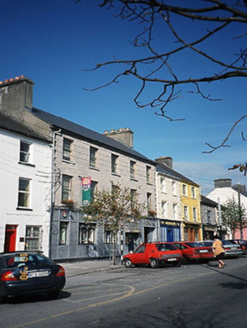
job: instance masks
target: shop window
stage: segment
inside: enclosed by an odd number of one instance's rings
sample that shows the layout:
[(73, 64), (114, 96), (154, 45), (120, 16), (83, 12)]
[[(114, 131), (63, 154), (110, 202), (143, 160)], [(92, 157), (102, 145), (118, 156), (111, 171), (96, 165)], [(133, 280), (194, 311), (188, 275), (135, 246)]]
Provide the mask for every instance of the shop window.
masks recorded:
[(114, 239), (114, 235), (113, 235), (112, 231), (111, 231), (107, 229), (105, 229), (105, 234), (104, 232), (105, 238), (105, 243), (110, 244), (112, 244)]
[(59, 235), (59, 245), (67, 245), (68, 229), (68, 222), (60, 222)]
[(41, 238), (41, 227), (39, 226), (26, 226), (25, 246), (25, 250), (30, 251), (36, 251), (40, 250)]
[(79, 244), (94, 244), (95, 242), (95, 232), (96, 224), (90, 224), (80, 223), (79, 226)]

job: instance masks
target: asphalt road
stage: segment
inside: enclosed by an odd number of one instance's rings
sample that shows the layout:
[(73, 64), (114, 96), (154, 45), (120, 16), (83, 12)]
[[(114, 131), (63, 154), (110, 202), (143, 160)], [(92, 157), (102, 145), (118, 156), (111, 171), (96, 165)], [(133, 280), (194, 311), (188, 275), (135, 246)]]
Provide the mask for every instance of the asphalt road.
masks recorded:
[(117, 271), (98, 272), (91, 274), (69, 278), (67, 282), (66, 287), (57, 300), (50, 300), (44, 295), (37, 297), (18, 299), (0, 305), (0, 323), (1, 327), (15, 328), (19, 327), (46, 328), (50, 327), (111, 328), (123, 328), (127, 327), (136, 328), (152, 327), (177, 328), (239, 328), (246, 327), (247, 312), (246, 308), (247, 292), (247, 256), (232, 260), (226, 260), (226, 269), (218, 269), (215, 262), (199, 265), (188, 265), (177, 268), (170, 267), (157, 269), (143, 268), (124, 269)]

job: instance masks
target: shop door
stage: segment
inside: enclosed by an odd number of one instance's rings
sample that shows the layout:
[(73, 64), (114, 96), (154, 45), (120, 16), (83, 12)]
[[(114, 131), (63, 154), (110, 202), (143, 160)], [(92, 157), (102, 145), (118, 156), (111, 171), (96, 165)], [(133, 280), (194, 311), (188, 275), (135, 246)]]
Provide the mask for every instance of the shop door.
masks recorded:
[(195, 230), (196, 229), (190, 228), (188, 230), (189, 237), (189, 241), (195, 241)]
[(153, 234), (154, 228), (150, 228), (146, 227), (144, 229), (144, 242), (147, 243), (152, 242), (153, 240)]
[(17, 226), (7, 225), (6, 226), (5, 239), (4, 252), (10, 252), (15, 251), (16, 243), (16, 232)]
[(173, 242), (173, 229), (169, 227), (168, 229), (168, 233), (167, 240), (169, 242)]

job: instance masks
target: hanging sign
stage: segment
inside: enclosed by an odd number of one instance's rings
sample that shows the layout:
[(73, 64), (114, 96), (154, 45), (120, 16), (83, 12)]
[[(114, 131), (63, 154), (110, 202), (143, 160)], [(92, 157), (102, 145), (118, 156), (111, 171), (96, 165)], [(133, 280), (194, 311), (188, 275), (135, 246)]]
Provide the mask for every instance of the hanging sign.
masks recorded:
[(91, 177), (86, 177), (82, 178), (82, 205), (88, 205), (91, 201)]

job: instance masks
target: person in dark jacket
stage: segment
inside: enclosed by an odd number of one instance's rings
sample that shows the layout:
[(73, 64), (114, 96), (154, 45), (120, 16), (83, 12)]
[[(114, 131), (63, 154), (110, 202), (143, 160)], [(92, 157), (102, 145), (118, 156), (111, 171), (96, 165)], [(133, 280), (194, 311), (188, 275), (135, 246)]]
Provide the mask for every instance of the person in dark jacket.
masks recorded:
[(134, 250), (134, 242), (132, 238), (129, 238), (128, 241), (128, 249), (129, 253), (132, 253)]

